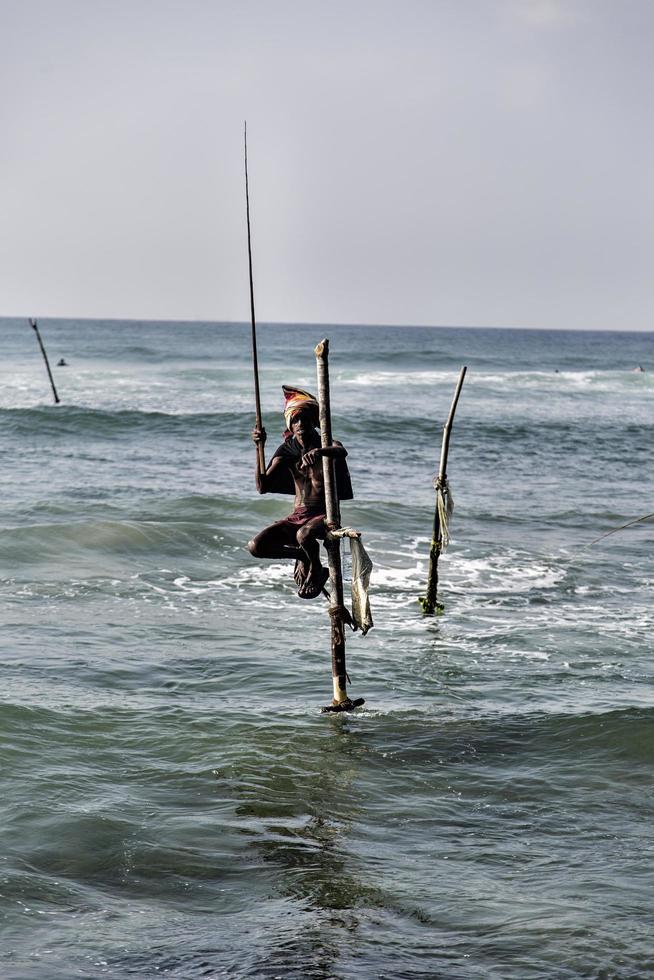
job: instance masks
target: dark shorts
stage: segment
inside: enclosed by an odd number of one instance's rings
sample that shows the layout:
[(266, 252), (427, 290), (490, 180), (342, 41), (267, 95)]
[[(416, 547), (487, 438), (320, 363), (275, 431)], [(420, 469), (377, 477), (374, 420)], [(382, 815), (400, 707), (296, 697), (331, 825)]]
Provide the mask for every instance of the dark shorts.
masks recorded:
[(275, 523), (260, 533), (265, 534), (272, 533), (275, 538), (281, 539), (289, 546), (297, 546), (297, 535), (302, 528), (314, 520), (318, 526), (316, 536), (319, 540), (324, 537), (324, 526), (325, 515), (321, 512), (304, 507), (297, 509), (291, 514)]
[(325, 518), (325, 514), (311, 508), (303, 506), (296, 509), (287, 517), (278, 523), (288, 523), (300, 527), (312, 520), (319, 517)]

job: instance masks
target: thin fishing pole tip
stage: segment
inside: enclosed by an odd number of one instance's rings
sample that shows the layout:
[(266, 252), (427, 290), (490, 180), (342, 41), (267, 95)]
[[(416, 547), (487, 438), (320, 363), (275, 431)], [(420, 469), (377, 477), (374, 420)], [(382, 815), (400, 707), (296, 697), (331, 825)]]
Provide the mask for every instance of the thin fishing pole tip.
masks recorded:
[(654, 518), (654, 513), (652, 513), (635, 519), (615, 528), (611, 529), (595, 539), (594, 539), (584, 546), (586, 548), (615, 533), (640, 523)]

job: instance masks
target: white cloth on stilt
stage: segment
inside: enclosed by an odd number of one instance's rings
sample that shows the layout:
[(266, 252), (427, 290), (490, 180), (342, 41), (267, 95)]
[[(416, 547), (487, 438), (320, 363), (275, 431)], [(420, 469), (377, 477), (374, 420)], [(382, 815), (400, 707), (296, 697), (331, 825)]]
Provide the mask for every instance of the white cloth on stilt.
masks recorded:
[(352, 570), (351, 575), (351, 589), (353, 630), (360, 629), (364, 636), (374, 624), (371, 612), (369, 597), (369, 586), (373, 563), (362, 542), (360, 533), (352, 528), (348, 527), (328, 532), (336, 538), (348, 538), (350, 545)]

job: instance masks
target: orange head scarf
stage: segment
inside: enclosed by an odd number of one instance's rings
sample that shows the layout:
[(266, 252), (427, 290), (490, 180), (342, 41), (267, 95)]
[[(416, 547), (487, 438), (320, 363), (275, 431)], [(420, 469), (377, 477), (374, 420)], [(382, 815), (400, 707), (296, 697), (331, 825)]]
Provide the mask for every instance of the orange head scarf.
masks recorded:
[(310, 410), (315, 417), (315, 423), (317, 426), (319, 419), (319, 408), (318, 403), (314, 396), (305, 390), (289, 386), (282, 385), (285, 403), (284, 410), (284, 416), (288, 432), (290, 430), (293, 416), (301, 409)]

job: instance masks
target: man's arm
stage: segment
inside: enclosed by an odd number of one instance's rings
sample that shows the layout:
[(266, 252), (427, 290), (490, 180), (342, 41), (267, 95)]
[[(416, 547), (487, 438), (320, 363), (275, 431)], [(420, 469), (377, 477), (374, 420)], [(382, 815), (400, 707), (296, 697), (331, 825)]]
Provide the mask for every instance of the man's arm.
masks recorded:
[[(259, 457), (257, 451), (257, 459), (255, 471), (255, 483), (258, 494), (268, 493), (272, 481), (273, 486), (276, 481), (271, 479), (280, 469), (286, 465), (286, 461), (279, 457), (274, 457), (269, 464), (264, 474), (259, 467)], [(255, 447), (258, 447), (259, 443), (265, 444), (266, 438), (266, 430), (254, 428), (252, 436)]]
[(261, 428), (255, 427), (252, 433), (252, 437), (256, 450), (255, 483), (258, 494), (262, 494), (266, 492), (265, 485), (265, 473), (262, 473), (259, 463), (260, 459), (258, 449), (260, 444), (264, 447), (267, 438), (267, 434), (265, 428)]
[[(279, 457), (275, 457), (270, 463), (267, 468), (265, 474), (261, 474), (257, 467), (256, 480), (256, 485), (258, 493), (263, 494), (270, 492), (286, 492), (278, 490), (278, 480), (277, 475), (279, 471), (288, 467), (287, 461)], [(271, 491), (271, 486), (275, 488)]]
[(302, 467), (313, 465), (320, 457), (343, 458), (347, 457), (348, 453), (342, 444), (338, 441), (334, 441), (331, 446), (325, 447), (318, 447), (310, 450), (302, 456)]

